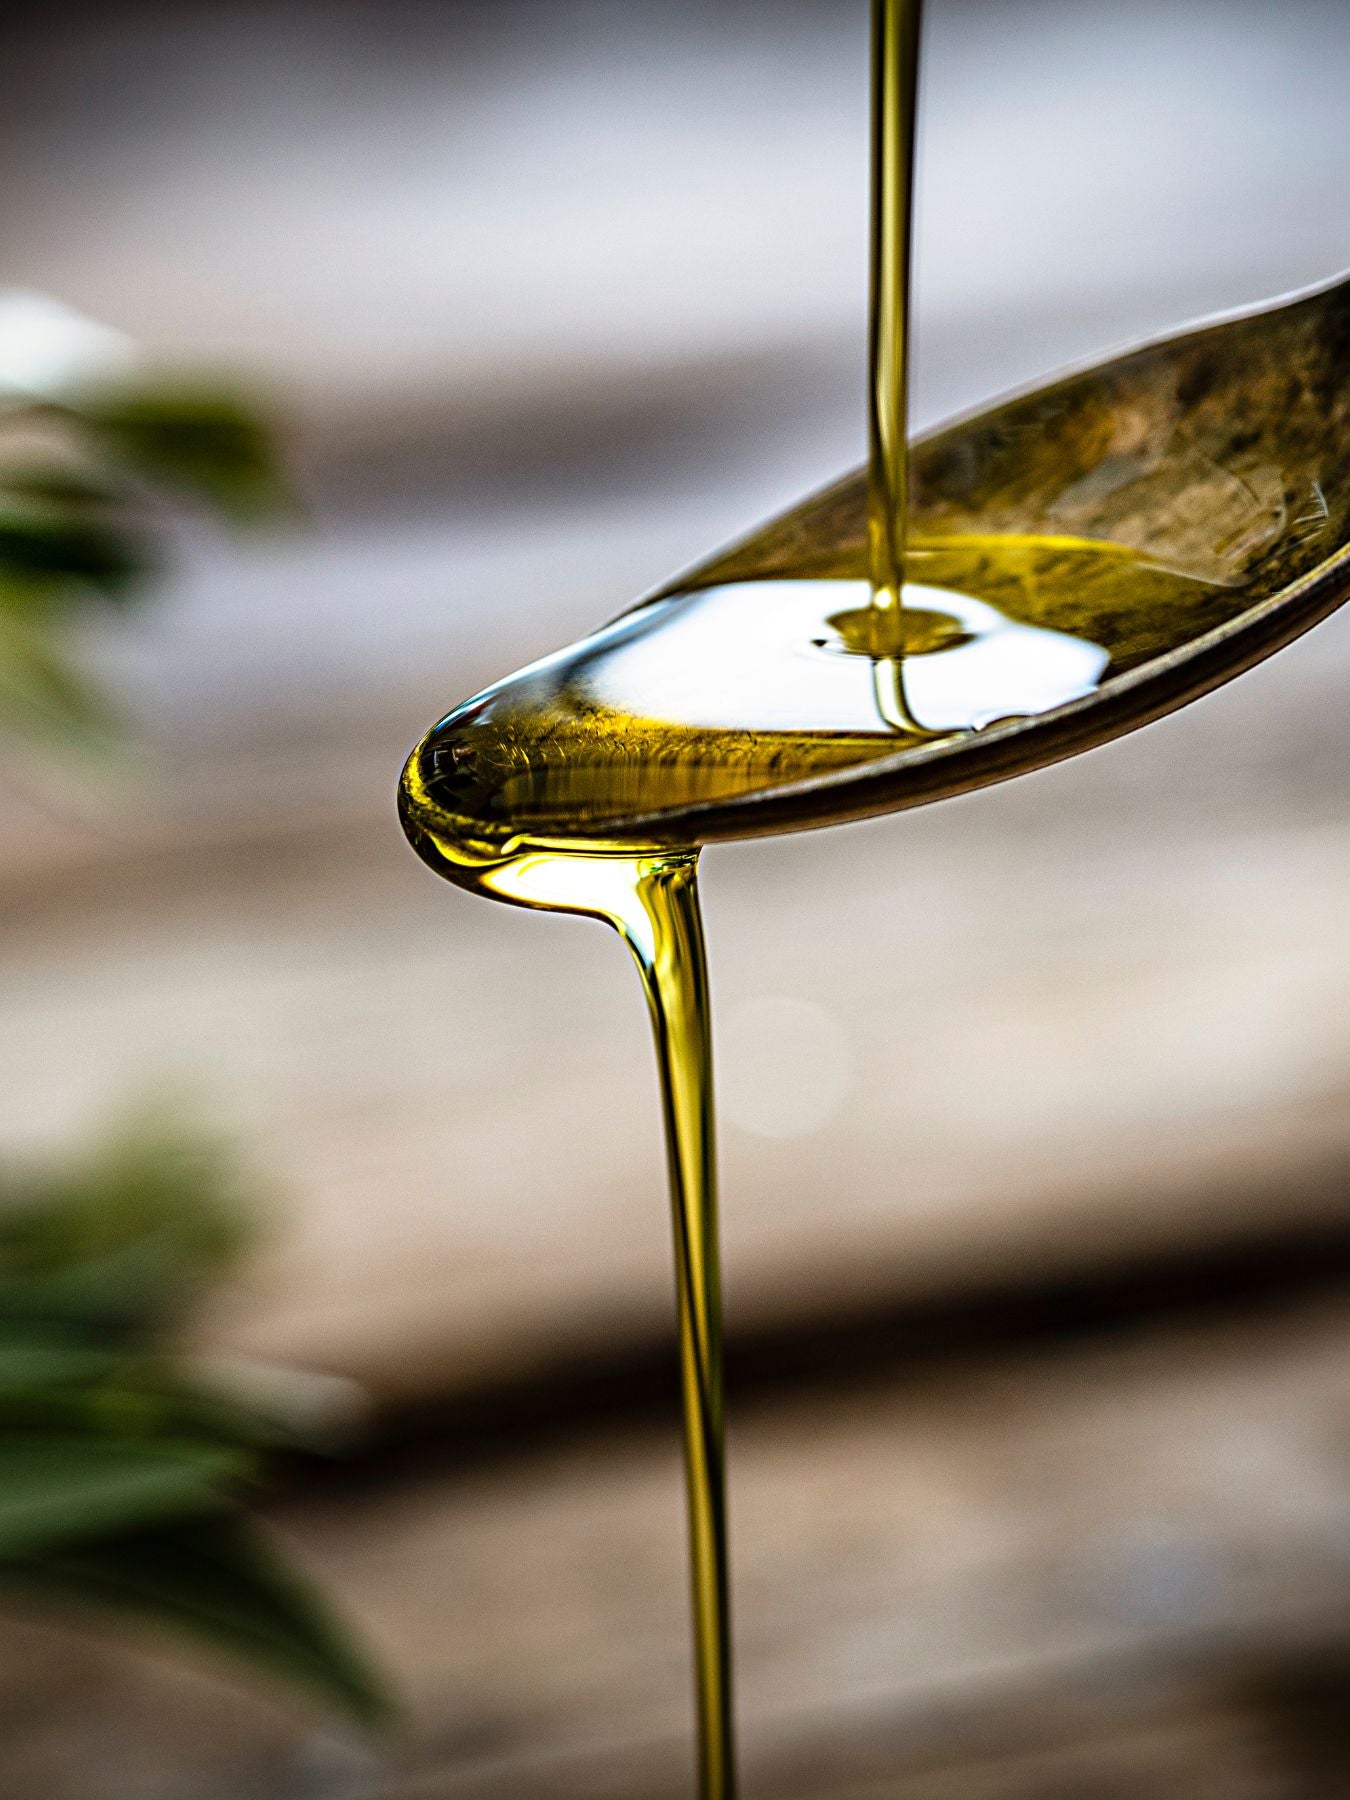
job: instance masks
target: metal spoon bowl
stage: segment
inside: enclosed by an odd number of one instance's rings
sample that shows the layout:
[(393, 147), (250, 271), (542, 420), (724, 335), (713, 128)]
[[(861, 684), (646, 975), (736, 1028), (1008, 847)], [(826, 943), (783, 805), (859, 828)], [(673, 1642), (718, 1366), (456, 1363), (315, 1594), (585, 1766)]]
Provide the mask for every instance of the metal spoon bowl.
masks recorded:
[[(1350, 598), (1350, 279), (1152, 342), (946, 426), (914, 444), (910, 536), (921, 543), (972, 534), (1106, 540), (1218, 584), (1177, 642), (1174, 624), (1150, 640), (1148, 617), (1123, 618), (1108, 605), (1083, 628), (1113, 649), (1112, 671), (1094, 692), (1052, 711), (734, 799), (624, 819), (607, 834), (621, 841), (698, 843), (755, 836), (875, 815), (970, 791), (1093, 748), (1202, 696), (1294, 640)], [(783, 575), (862, 578), (866, 572), (866, 473), (860, 469), (662, 589), (662, 593)]]
[[(660, 812), (604, 813), (601, 835), (607, 845), (683, 846), (762, 835), (875, 815), (972, 790), (1092, 748), (1197, 698), (1290, 642), (1350, 597), (1350, 278), (1327, 287), (1135, 349), (947, 426), (913, 445), (905, 577), (920, 587), (954, 566), (1013, 623), (1075, 638), (1095, 650), (1096, 686), (1069, 685), (1064, 703), (958, 732), (905, 730), (893, 753), (871, 742), (857, 759), (758, 784), (753, 778), (663, 801)], [(859, 470), (638, 603), (623, 618), (710, 590), (784, 579), (786, 595), (818, 580), (867, 594), (866, 475)], [(401, 797), (406, 828), (427, 853), (442, 833), (454, 840), (458, 808), (439, 771), (460, 769), (462, 719), (482, 705), (474, 700), (437, 726), (410, 757)], [(878, 671), (902, 680), (918, 642), (897, 661), (864, 644)], [(830, 615), (843, 634), (868, 635), (866, 601), (862, 613)], [(906, 630), (923, 624), (923, 608), (900, 615)], [(547, 723), (541, 742), (550, 756), (559, 744)]]

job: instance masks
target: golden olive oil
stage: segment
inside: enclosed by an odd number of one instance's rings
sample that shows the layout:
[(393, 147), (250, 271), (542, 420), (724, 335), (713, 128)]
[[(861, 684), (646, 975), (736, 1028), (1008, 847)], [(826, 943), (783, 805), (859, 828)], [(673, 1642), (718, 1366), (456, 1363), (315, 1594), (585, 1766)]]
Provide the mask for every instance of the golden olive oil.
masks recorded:
[[(699, 1791), (704, 1800), (734, 1800), (736, 1789), (724, 1455), (721, 1294), (708, 984), (693, 846), (636, 854), (604, 841), (615, 819), (699, 796), (724, 797), (793, 778), (804, 768), (846, 766), (917, 732), (904, 706), (901, 600), (905, 486), (907, 330), (914, 108), (919, 0), (879, 0), (875, 10), (869, 591), (860, 597), (852, 584), (770, 584), (764, 593), (747, 584), (659, 599), (636, 621), (622, 622), (463, 708), (410, 760), (405, 780), (405, 816), (419, 850), (460, 884), (520, 905), (598, 916), (617, 929), (635, 955), (653, 1025), (663, 1106), (673, 1225), (695, 1657)], [(971, 621), (915, 611), (917, 627), (950, 646)], [(744, 716), (752, 696), (769, 693), (769, 715), (757, 724)], [(872, 705), (857, 688), (866, 669)]]
[(456, 842), (420, 839), (417, 846), (460, 886), (531, 909), (580, 913), (603, 920), (619, 932), (633, 953), (645, 992), (657, 1050), (672, 1211), (694, 1637), (700, 1793), (710, 1800), (732, 1800), (735, 1790), (723, 1425), (722, 1316), (716, 1193), (710, 1018), (702, 922), (696, 883), (697, 850), (652, 852), (523, 848), (505, 858), (476, 863)]
[(866, 648), (871, 652), (876, 707), (881, 718), (903, 733), (917, 728), (907, 705), (903, 675), (904, 642), (901, 622), (908, 501), (908, 400), (910, 352), (909, 312), (910, 306), (920, 7), (917, 0), (875, 0), (873, 7), (872, 64), (868, 431), (867, 494), (868, 563), (871, 597)]
[[(869, 456), (866, 473), (814, 499), (594, 633), (467, 700), (433, 728), (408, 759), (400, 796), (405, 830), (422, 857), (457, 885), (521, 906), (591, 915), (618, 929), (637, 959), (655, 1034), (670, 1169), (694, 1608), (701, 1796), (733, 1800), (735, 1786), (723, 1453), (721, 1322), (707, 980), (696, 881), (700, 808), (723, 822), (706, 835), (735, 836), (716, 809), (1050, 712), (1187, 643), (1251, 605), (1243, 583), (1284, 528), (1287, 497), (1262, 466), (1221, 467), (1188, 439), (1151, 452), (1152, 416), (1101, 400), (1049, 401), (1033, 428), (995, 422), (976, 457), (962, 439), (932, 441), (910, 475), (906, 431), (911, 220), (920, 0), (874, 0)], [(1093, 449), (1092, 479), (1065, 482), (1048, 509), (1026, 498), (1062, 442)], [(1162, 492), (1196, 495), (1195, 506), (1159, 507)], [(830, 817), (828, 780), (812, 821)]]

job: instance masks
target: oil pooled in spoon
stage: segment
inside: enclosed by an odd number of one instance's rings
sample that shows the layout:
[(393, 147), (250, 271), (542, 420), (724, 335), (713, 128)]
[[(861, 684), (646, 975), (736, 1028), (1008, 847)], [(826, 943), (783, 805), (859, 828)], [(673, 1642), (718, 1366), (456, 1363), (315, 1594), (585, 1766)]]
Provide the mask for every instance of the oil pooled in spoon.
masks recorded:
[(661, 814), (745, 796), (1051, 710), (1092, 692), (1123, 660), (1092, 634), (1121, 591), (1129, 597), (1131, 615), (1171, 625), (1179, 644), (1195, 636), (1197, 614), (1231, 610), (1232, 594), (1208, 579), (1171, 570), (1124, 546), (1069, 538), (994, 536), (910, 543), (900, 606), (879, 610), (869, 579), (785, 574), (676, 588), (482, 692), (453, 711), (425, 739), (409, 765), (406, 800), (413, 821), (475, 859), (497, 857), (529, 841), (602, 844), (634, 838), (634, 820), (660, 835)]

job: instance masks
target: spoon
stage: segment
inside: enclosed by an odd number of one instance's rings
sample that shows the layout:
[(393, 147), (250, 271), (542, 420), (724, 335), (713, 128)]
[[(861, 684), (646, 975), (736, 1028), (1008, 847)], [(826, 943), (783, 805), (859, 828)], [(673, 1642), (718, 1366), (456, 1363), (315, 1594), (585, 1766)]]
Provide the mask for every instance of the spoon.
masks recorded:
[[(876, 815), (977, 789), (1098, 746), (1196, 699), (1292, 641), (1350, 598), (1350, 277), (1326, 286), (1146, 344), (945, 426), (911, 446), (906, 582), (952, 561), (978, 568), (987, 549), (1005, 572), (1024, 557), (1026, 573), (1007, 606), (1019, 625), (1099, 646), (1102, 678), (1074, 699), (963, 731), (914, 731), (844, 767), (605, 819), (607, 845), (686, 846), (776, 833)], [(868, 572), (867, 477), (859, 469), (637, 603), (620, 619), (636, 623), (670, 599), (731, 590), (770, 593), (753, 584), (864, 583)], [(474, 703), (467, 703), (430, 732), (410, 757), (400, 797), (406, 827), (424, 855), (427, 836), (455, 835), (443, 752)]]

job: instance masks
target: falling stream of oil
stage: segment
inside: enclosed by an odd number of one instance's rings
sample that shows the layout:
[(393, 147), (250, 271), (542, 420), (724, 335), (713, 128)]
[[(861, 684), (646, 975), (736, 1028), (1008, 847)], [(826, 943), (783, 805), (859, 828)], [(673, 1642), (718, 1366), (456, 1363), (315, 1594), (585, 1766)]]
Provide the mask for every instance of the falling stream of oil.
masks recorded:
[[(471, 888), (526, 907), (577, 912), (605, 920), (626, 939), (640, 971), (654, 1031), (664, 1116), (673, 1224), (694, 1635), (700, 1800), (735, 1800), (736, 1787), (724, 1453), (722, 1318), (709, 1001), (695, 847), (636, 855), (617, 846), (530, 841), (528, 821), (508, 853), (476, 843), (473, 829), (453, 837), (416, 831), (413, 841), (443, 873)], [(909, 275), (920, 0), (874, 0), (869, 455), (869, 542), (871, 598), (863, 634), (881, 724), (901, 732), (918, 732), (904, 703), (900, 627), (905, 525)], [(425, 766), (415, 755), (404, 786), (426, 805)], [(656, 761), (680, 784), (667, 748), (654, 746)], [(461, 744), (461, 765), (482, 760)], [(835, 748), (849, 758), (851, 732)]]
[(915, 728), (904, 694), (902, 607), (908, 498), (908, 399), (910, 359), (910, 301), (914, 196), (914, 167), (918, 82), (920, 0), (875, 0), (873, 11), (872, 74), (867, 515), (871, 648), (877, 708), (882, 718), (901, 731)]
[(733, 1800), (736, 1793), (724, 1479), (721, 1314), (707, 977), (696, 883), (697, 844), (630, 824), (704, 802), (726, 802), (1057, 707), (1182, 638), (1231, 606), (1206, 568), (1175, 568), (1123, 545), (1066, 536), (907, 535), (906, 429), (911, 218), (920, 0), (874, 0), (872, 235), (866, 568), (840, 558), (816, 535), (810, 506), (788, 520), (792, 554), (761, 573), (723, 557), (593, 634), (462, 703), (430, 732), (409, 758), (400, 795), (405, 829), (421, 856), (457, 885), (522, 906), (598, 917), (620, 931), (638, 963), (655, 1032), (670, 1167), (693, 1594), (701, 1800)]
[(722, 1329), (709, 1002), (702, 923), (697, 890), (697, 850), (689, 849), (640, 854), (533, 847), (485, 864), (455, 863), (459, 847), (441, 843), (442, 872), (489, 895), (530, 908), (581, 913), (610, 923), (630, 946), (640, 972), (654, 1033), (660, 1079), (672, 1207), (694, 1631), (700, 1793), (708, 1800), (732, 1800), (736, 1790), (732, 1713), (728, 1560), (724, 1465)]

